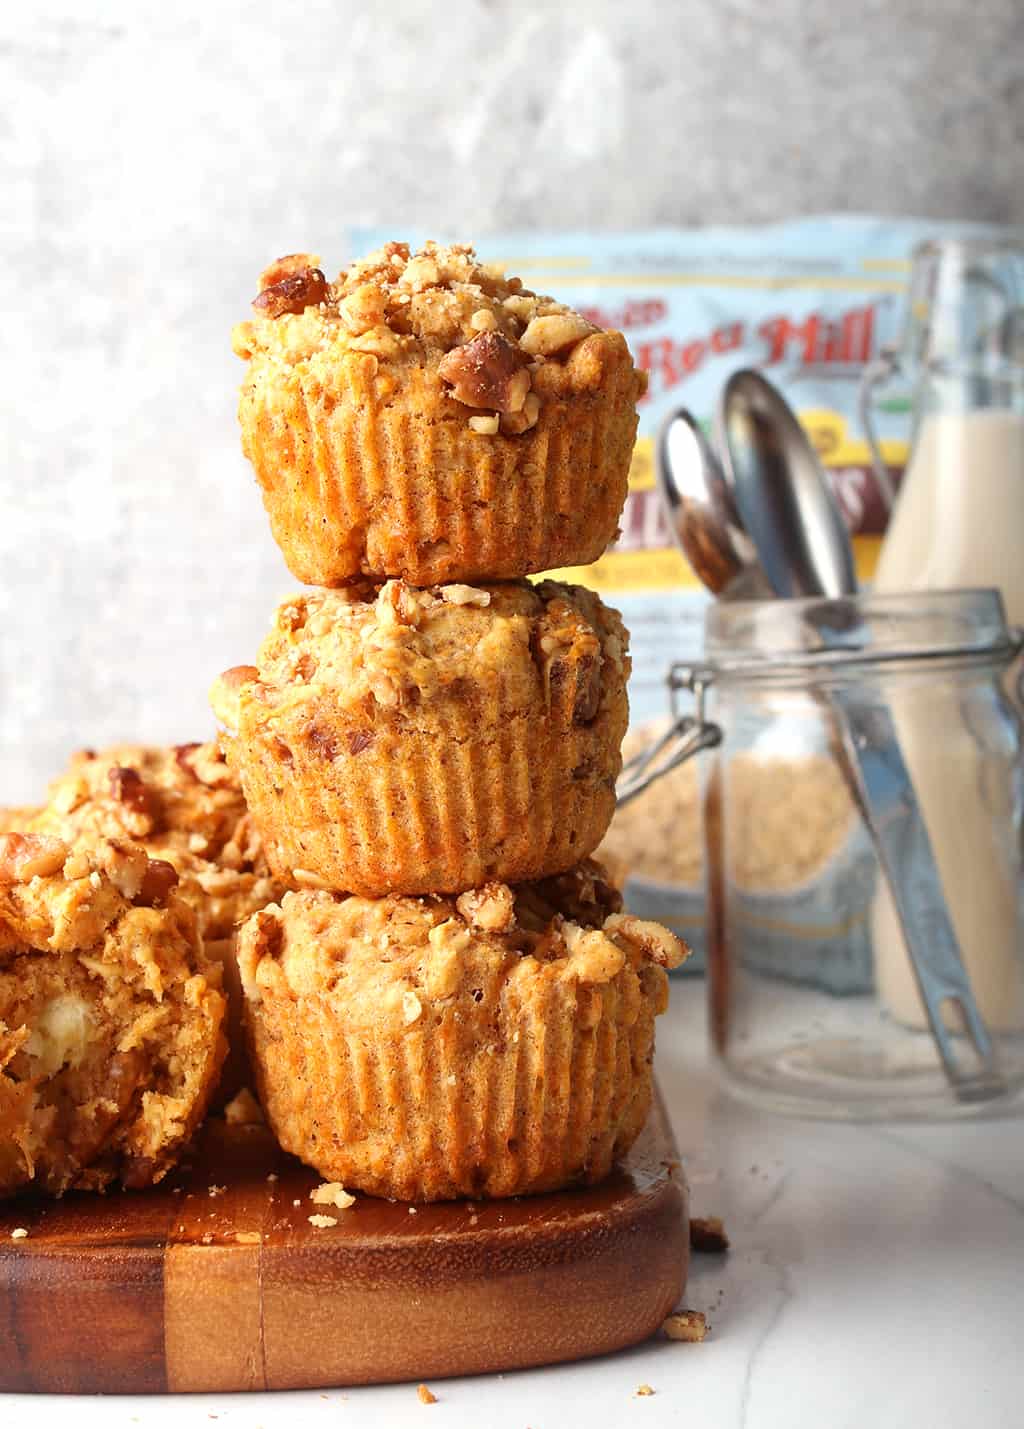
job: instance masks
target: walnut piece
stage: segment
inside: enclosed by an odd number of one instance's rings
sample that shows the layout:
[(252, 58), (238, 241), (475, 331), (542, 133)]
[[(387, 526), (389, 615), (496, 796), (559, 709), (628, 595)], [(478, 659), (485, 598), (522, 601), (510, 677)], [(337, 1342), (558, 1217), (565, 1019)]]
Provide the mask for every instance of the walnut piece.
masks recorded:
[(488, 931), (509, 931), (516, 923), (514, 898), (511, 889), (504, 883), (492, 882), (471, 890), (460, 895), (456, 901), (457, 910), (469, 925)]
[(327, 298), (327, 281), (320, 268), (304, 268), (263, 289), (253, 301), (252, 307), (260, 315), (275, 319), (287, 313), (300, 314), (308, 307), (320, 304)]
[(113, 798), (133, 813), (146, 816), (152, 812), (150, 794), (140, 774), (135, 769), (124, 766), (114, 766), (107, 772)]
[(162, 906), (171, 890), (178, 884), (179, 874), (172, 864), (164, 860), (149, 860), (143, 875), (140, 887), (134, 901), (140, 906), (151, 907)]
[(0, 836), (0, 882), (13, 883), (29, 882), (36, 876), (46, 877), (56, 873), (61, 869), (68, 854), (67, 846), (59, 839), (46, 835), (7, 833)]
[(520, 340), (522, 350), (531, 355), (551, 356), (566, 350), (594, 331), (594, 327), (579, 315), (571, 312), (531, 318)]
[(523, 409), (530, 385), (530, 374), (526, 367), (527, 359), (522, 351), (497, 332), (482, 332), (479, 336), (447, 353), (438, 366), (439, 376), (452, 387), (452, 397), (467, 406), (505, 413)]
[(259, 276), (258, 287), (260, 291), (276, 285), (286, 278), (295, 276), (307, 270), (320, 268), (321, 262), (319, 255), (304, 253), (297, 253), (283, 256), (273, 261)]
[(217, 677), (211, 688), (209, 697), (211, 706), (216, 717), (229, 731), (233, 732), (237, 730), (239, 722), (239, 703), (241, 690), (246, 685), (258, 679), (259, 673), (257, 667), (244, 665), (230, 668)]
[(605, 931), (612, 936), (635, 945), (652, 963), (670, 969), (677, 967), (690, 955), (690, 950), (684, 942), (660, 924), (628, 914), (612, 914), (604, 924)]

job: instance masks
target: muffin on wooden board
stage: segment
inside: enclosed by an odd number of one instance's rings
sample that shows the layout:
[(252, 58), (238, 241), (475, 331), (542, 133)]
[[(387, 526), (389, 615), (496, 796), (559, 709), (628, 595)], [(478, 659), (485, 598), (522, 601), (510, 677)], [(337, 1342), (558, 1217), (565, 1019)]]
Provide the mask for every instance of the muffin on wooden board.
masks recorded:
[(31, 1188), (58, 1195), (69, 1189), (101, 1189), (114, 1180), (134, 1189), (159, 1181), (172, 1166), (205, 1110), (227, 1048), (222, 1030), (226, 1002), (218, 987), (220, 968), (206, 962), (193, 911), (173, 893), (178, 876), (168, 862), (150, 860), (138, 845), (86, 839), (72, 847), (48, 835), (0, 834), (0, 1197)]
[(306, 584), (336, 586), (366, 575), (401, 577), (416, 585), (511, 578), (595, 560), (616, 536), (637, 425), (636, 403), (646, 386), (620, 333), (600, 330), (578, 314), (478, 261), (469, 245), (426, 246), (414, 255), (404, 243), (390, 243), (327, 282), (314, 254), (280, 258), (263, 273), (252, 319), (234, 328), (233, 349), (248, 362), (239, 408), (243, 450), (255, 469), (274, 535), (294, 576)]
[(324, 887), (374, 897), (390, 893), (458, 892), (493, 879), (520, 882), (561, 872), (588, 856), (602, 839), (613, 812), (622, 738), (628, 718), (626, 634), (618, 616), (589, 591), (552, 582), (417, 589), (396, 580), (381, 586), (304, 593), (282, 604), (254, 667), (239, 667), (220, 677), (210, 692), (228, 759), (236, 770), (272, 870), (291, 886)]
[(636, 1140), (649, 1110), (655, 1017), (668, 1003), (667, 969), (682, 961), (687, 949), (666, 929), (617, 912), (619, 901), (596, 865), (586, 865), (559, 878), (517, 888), (493, 884), (453, 897), (364, 899), (323, 892), (292, 893), (246, 922), (237, 941), (252, 1059), (263, 1108), (282, 1147), (314, 1166), (324, 1178), (376, 1195), (419, 1201), (526, 1194), (599, 1181)]

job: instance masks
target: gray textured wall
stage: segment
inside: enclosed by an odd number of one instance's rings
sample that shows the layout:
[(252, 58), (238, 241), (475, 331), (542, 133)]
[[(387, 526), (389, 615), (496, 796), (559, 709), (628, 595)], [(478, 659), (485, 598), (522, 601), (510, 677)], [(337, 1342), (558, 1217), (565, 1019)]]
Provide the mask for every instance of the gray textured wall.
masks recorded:
[(244, 313), (257, 270), (277, 252), (314, 247), (334, 267), (346, 223), (387, 221), (474, 233), (493, 227), (725, 222), (835, 209), (1024, 221), (1024, 4), (1019, 0), (704, 0), (679, 5), (601, 0), (562, 6), (507, 0), (309, 4), (48, 0), (1, 8), (0, 52), (0, 803), (31, 797), (71, 747), (123, 737), (184, 738), (208, 727), (204, 689), (219, 668), (251, 658), (274, 600), (292, 585), (266, 530), (255, 487), (238, 452), (233, 407), (241, 368), (228, 349), (229, 326)]

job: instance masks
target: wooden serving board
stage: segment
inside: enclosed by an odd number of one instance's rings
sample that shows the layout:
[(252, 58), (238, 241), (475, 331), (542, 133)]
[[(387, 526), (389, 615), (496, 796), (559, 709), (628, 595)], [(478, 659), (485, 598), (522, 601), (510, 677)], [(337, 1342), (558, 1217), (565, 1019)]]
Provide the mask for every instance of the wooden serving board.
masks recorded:
[[(308, 1197), (321, 1178), (279, 1150), (267, 1130), (209, 1120), (191, 1161), (155, 1190), (0, 1203), (0, 1391), (137, 1393), (312, 1388), (501, 1371), (596, 1355), (640, 1341), (653, 1333), (683, 1292), (688, 1260), (687, 1197), (669, 1125), (659, 1101), (637, 1146), (612, 1177), (596, 1188), (502, 1201), (409, 1206), (360, 1196), (346, 1212), (313, 1204)], [(307, 1220), (314, 1212), (337, 1215), (335, 1228), (315, 1229)], [(28, 1238), (10, 1238), (18, 1226)]]

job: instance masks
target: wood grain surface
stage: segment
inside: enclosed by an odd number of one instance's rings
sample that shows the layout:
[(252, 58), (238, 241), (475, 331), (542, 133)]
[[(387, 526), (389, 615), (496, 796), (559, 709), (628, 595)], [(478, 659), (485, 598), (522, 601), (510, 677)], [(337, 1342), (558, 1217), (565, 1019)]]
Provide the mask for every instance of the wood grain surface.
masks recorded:
[[(599, 1187), (516, 1200), (410, 1206), (363, 1197), (344, 1212), (309, 1201), (319, 1177), (280, 1151), (263, 1127), (230, 1127), (217, 1117), (209, 1120), (191, 1161), (154, 1191), (0, 1203), (0, 1391), (81, 1392), (155, 1392), (311, 1388), (513, 1369), (604, 1353), (647, 1338), (676, 1303), (685, 1283), (688, 1253), (686, 1189), (661, 1103), (627, 1162)], [(316, 1229), (307, 1218), (319, 1212), (337, 1216), (336, 1227)]]

